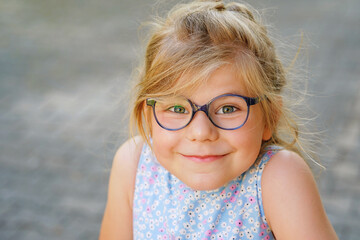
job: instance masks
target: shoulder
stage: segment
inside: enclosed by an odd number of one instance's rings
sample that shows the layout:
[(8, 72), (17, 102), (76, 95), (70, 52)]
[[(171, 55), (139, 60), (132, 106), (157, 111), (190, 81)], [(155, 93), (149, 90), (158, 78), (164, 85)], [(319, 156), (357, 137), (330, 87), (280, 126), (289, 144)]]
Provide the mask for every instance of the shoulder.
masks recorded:
[[(279, 150), (278, 152), (274, 154), (268, 162), (267, 161), (266, 167), (264, 170), (263, 177), (268, 178), (266, 177), (277, 175), (275, 176), (279, 177), (283, 176), (290, 177), (285, 175), (290, 175), (289, 173), (292, 171), (312, 176), (311, 170), (309, 168), (304, 159), (294, 152), (287, 150)], [(277, 179), (272, 179), (275, 180)]]
[(281, 150), (274, 154), (271, 158), (267, 163), (264, 169), (261, 182), (262, 188), (265, 193), (265, 197), (267, 197), (266, 193), (270, 191), (273, 192), (275, 191), (280, 193), (286, 189), (286, 194), (297, 193), (297, 188), (301, 187), (305, 187), (317, 194), (316, 184), (313, 178), (312, 173), (310, 169), (303, 158), (302, 158), (297, 154), (291, 151), (285, 150)]
[(141, 152), (143, 145), (144, 142), (140, 136), (136, 136), (136, 137), (129, 139), (119, 147), (115, 154), (113, 163), (113, 167), (117, 168), (114, 170), (119, 170), (124, 169), (124, 167), (136, 168)]
[(141, 152), (143, 142), (140, 137), (135, 137), (125, 142), (117, 151), (114, 158), (109, 181), (107, 204), (105, 209), (101, 227), (99, 239), (119, 239), (117, 238), (122, 235), (122, 239), (132, 239), (132, 201), (134, 189), (137, 166)]
[(261, 182), (264, 208), (266, 218), (277, 239), (337, 239), (336, 235), (327, 217), (323, 207), (321, 201), (314, 178), (310, 169), (304, 160), (296, 153), (286, 150), (281, 150), (271, 158), (264, 169)]
[(135, 137), (130, 139), (125, 142), (117, 151), (114, 157), (111, 173), (111, 177), (119, 178), (121, 181), (116, 183), (123, 185), (122, 187), (126, 188), (135, 186), (134, 185), (136, 175), (137, 167), (143, 145), (144, 142), (140, 136)]

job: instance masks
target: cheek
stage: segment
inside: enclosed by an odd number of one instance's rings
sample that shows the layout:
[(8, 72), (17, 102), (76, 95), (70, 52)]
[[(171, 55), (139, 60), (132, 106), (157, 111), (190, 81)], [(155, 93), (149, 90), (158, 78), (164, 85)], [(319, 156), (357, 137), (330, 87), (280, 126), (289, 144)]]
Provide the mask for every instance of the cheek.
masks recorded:
[(247, 148), (250, 150), (252, 150), (260, 147), (262, 143), (264, 130), (264, 125), (261, 112), (255, 111), (253, 111), (249, 116), (248, 120), (247, 121), (244, 126), (237, 130), (228, 134), (228, 138), (231, 139), (232, 144), (233, 142), (238, 147)]
[(248, 125), (248, 128), (258, 135), (262, 136), (265, 128), (265, 122), (263, 114), (260, 107), (259, 106), (255, 106), (249, 116), (248, 121), (245, 125), (249, 124)]
[(176, 151), (176, 146), (178, 145), (179, 139), (178, 134), (174, 132), (163, 129), (155, 123), (155, 125), (153, 122), (152, 127), (152, 139), (153, 149), (155, 154), (159, 161), (163, 158), (169, 158), (174, 151)]

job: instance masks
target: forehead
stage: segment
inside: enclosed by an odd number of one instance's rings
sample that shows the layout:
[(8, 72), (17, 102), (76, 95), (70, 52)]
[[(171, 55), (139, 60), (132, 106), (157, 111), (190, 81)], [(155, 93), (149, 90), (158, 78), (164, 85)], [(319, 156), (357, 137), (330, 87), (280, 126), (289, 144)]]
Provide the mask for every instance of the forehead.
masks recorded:
[[(233, 65), (227, 64), (229, 65), (224, 65), (216, 69), (210, 73), (204, 78), (198, 79), (191, 85), (179, 92), (178, 95), (182, 95), (186, 97), (195, 101), (202, 96), (207, 96), (211, 99), (212, 98), (220, 95), (229, 93), (242, 95), (247, 96), (249, 93), (249, 91), (243, 76), (236, 71)], [(178, 81), (178, 85), (183, 85), (190, 81), (194, 80), (192, 74), (188, 74), (181, 77)]]
[[(221, 68), (226, 68), (226, 71), (231, 71), (240, 80), (253, 74), (254, 67), (257, 61), (253, 53), (248, 49), (242, 46), (236, 46), (233, 44), (222, 44), (214, 46), (208, 46), (207, 50), (204, 48), (198, 49), (194, 52), (190, 51), (190, 53), (184, 50), (193, 47), (190, 43), (180, 45), (184, 47), (179, 50), (188, 54), (177, 54), (173, 52), (169, 52), (165, 51), (162, 55), (158, 57), (156, 64), (153, 64), (151, 73), (147, 76), (152, 87), (148, 93), (156, 95), (169, 95), (183, 93), (190, 93), (200, 87), (208, 88), (208, 80)], [(233, 70), (229, 67), (224, 66), (232, 66)]]

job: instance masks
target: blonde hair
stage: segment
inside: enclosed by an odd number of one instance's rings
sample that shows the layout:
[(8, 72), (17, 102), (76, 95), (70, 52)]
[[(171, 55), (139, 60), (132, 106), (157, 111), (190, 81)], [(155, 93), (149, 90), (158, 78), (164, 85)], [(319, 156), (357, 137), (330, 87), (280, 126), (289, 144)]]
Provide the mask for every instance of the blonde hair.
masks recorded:
[[(227, 65), (233, 66), (239, 76), (244, 82), (249, 93), (253, 96), (266, 96), (266, 100), (260, 102), (265, 118), (265, 123), (273, 132), (271, 139), (263, 143), (263, 148), (268, 145), (275, 144), (296, 152), (303, 156), (306, 151), (299, 137), (298, 125), (294, 119), (290, 110), (283, 104), (282, 97), (283, 89), (287, 82), (286, 72), (276, 53), (275, 48), (268, 35), (266, 28), (260, 21), (259, 13), (246, 4), (233, 2), (227, 3), (220, 1), (196, 1), (185, 4), (178, 4), (170, 11), (166, 18), (158, 18), (153, 22), (151, 36), (147, 45), (144, 65), (139, 69), (138, 82), (135, 88), (134, 104), (130, 121), (131, 129), (137, 128), (140, 135), (148, 142), (151, 134), (150, 123), (146, 120), (150, 110), (144, 110), (144, 102), (146, 98), (180, 93), (186, 90), (191, 89), (206, 81), (213, 71), (222, 66)], [(186, 81), (179, 81), (182, 76), (191, 74), (191, 78), (186, 78)]]

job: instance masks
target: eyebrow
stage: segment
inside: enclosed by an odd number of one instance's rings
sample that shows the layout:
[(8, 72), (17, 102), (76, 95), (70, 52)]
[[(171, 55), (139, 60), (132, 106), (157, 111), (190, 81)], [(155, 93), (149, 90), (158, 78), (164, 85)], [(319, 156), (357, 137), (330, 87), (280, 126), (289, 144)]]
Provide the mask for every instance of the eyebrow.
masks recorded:
[[(240, 95), (244, 97), (250, 97), (246, 95), (248, 94), (244, 94), (243, 92), (235, 91), (228, 91), (221, 93), (216, 95), (216, 96), (211, 97), (208, 101), (208, 102), (217, 97), (222, 95), (231, 94), (236, 95)], [(181, 95), (176, 95), (179, 96), (180, 96), (190, 100), (193, 102), (194, 102), (191, 98), (191, 96), (189, 97), (185, 95), (179, 94)]]

